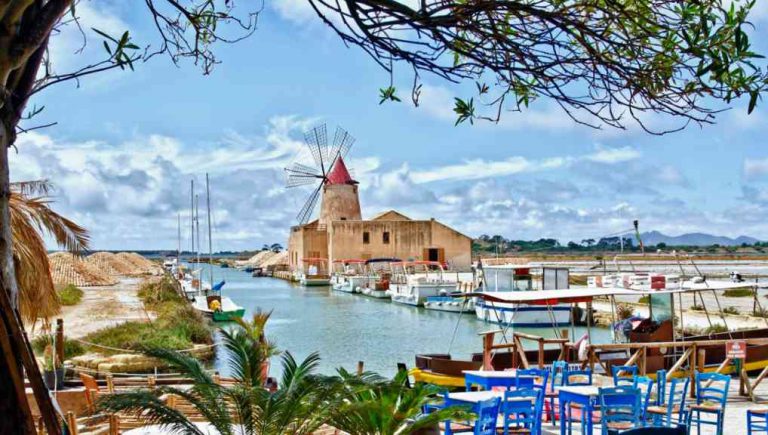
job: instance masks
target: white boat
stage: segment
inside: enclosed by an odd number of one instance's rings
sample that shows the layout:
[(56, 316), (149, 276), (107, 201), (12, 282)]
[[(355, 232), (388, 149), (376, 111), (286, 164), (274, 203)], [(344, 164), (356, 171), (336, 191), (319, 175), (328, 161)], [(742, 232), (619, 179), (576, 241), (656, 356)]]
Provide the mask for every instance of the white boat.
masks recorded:
[(428, 297), (437, 296), (454, 292), (457, 287), (457, 282), (445, 279), (443, 266), (440, 262), (432, 261), (412, 261), (408, 262), (391, 263), (393, 270), (393, 276), (390, 286), (390, 293), (392, 302), (414, 306), (423, 306)]
[(196, 294), (192, 303), (193, 308), (204, 315), (216, 321), (231, 321), (244, 315), (244, 308), (236, 304), (228, 297), (222, 295), (222, 289), (226, 282), (223, 280), (217, 284), (213, 285), (214, 279), (211, 214), (210, 203), (210, 192), (208, 175), (206, 172), (206, 182), (208, 227), (209, 259), (208, 263), (209, 269), (209, 281), (211, 286), (210, 291), (204, 292), (202, 290)]
[(331, 277), (332, 290), (350, 293), (359, 293), (362, 287), (366, 286), (370, 278), (364, 269), (365, 260), (349, 259), (344, 260), (336, 260), (333, 262), (334, 268), (334, 272)]
[[(484, 321), (520, 327), (557, 327), (571, 325), (571, 307), (567, 304), (544, 305), (538, 306), (512, 303), (490, 302), (480, 299), (475, 302), (475, 311), (477, 318)], [(523, 291), (535, 291), (530, 267), (523, 265), (494, 265), (490, 266), (482, 266), (482, 286), (479, 290), (487, 293), (498, 292)], [(559, 290), (568, 291), (569, 285), (568, 281), (569, 275), (567, 268), (542, 268), (542, 283), (540, 288), (546, 290)]]
[(328, 272), (327, 259), (323, 258), (304, 258), (302, 261), (302, 269), (299, 273), (299, 280), (300, 284), (306, 287), (313, 286), (330, 286), (331, 278)]
[(390, 285), (393, 274), (390, 264), (402, 262), (396, 258), (374, 258), (365, 261), (365, 268), (368, 279), (364, 286), (358, 290), (362, 295), (378, 299), (391, 299), (391, 294)]
[(474, 298), (463, 298), (449, 295), (449, 294), (434, 296), (427, 297), (423, 307), (428, 310), (462, 313), (471, 313), (475, 311), (475, 302)]

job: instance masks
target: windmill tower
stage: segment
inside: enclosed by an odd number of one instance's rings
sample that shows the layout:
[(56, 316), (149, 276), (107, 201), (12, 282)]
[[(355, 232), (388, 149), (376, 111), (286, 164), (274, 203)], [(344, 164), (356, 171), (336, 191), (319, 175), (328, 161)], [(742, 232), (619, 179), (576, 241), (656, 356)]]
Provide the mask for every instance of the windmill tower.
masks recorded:
[(332, 145), (328, 144), (326, 126), (323, 124), (305, 132), (305, 143), (312, 158), (310, 163), (302, 162), (298, 159), (285, 169), (287, 177), (287, 187), (291, 188), (317, 184), (297, 215), (298, 224), (303, 226), (308, 223), (319, 199), (321, 203), (318, 224), (322, 226), (327, 225), (336, 220), (362, 220), (358, 192), (358, 182), (352, 178), (344, 160), (355, 140), (348, 132), (337, 126)]

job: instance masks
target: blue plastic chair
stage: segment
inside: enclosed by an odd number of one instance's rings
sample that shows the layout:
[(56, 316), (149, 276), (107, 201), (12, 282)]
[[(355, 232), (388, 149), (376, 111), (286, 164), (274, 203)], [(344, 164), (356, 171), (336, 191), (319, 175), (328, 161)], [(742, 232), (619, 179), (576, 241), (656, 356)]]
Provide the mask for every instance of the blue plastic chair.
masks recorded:
[(477, 418), (474, 423), (473, 435), (496, 435), (496, 428), (501, 402), (501, 398), (495, 398), (480, 402), (479, 402), (476, 407)]
[(570, 386), (585, 386), (592, 385), (592, 372), (589, 368), (584, 370), (567, 370), (564, 375), (565, 379), (565, 385)]
[(627, 430), (643, 426), (641, 416), (641, 407), (642, 393), (638, 388), (626, 387), (599, 388), (598, 401), (600, 406), (602, 434), (606, 435), (609, 430)]
[(541, 433), (541, 417), (544, 393), (542, 389), (524, 388), (520, 388), (513, 391), (506, 391), (504, 394), (504, 400), (502, 404), (502, 410), (504, 429), (504, 435), (508, 435), (511, 426), (516, 432), (524, 428), (532, 435), (537, 435)]
[(638, 367), (634, 365), (632, 366), (611, 366), (611, 370), (614, 384), (614, 386), (634, 386), (634, 379), (638, 373)]
[(651, 402), (651, 398), (653, 394), (654, 386), (654, 382), (651, 378), (644, 376), (638, 376), (634, 378), (633, 387), (639, 389), (641, 392), (641, 417), (643, 421), (646, 421), (646, 411)]
[(520, 377), (534, 377), (533, 384), (530, 386), (533, 388), (545, 392), (547, 388), (547, 384), (549, 379), (550, 371), (546, 369), (530, 368), (532, 369), (519, 369), (515, 372), (518, 379), (516, 382), (517, 386), (521, 386)]
[(763, 432), (768, 433), (768, 409), (749, 409), (747, 412), (747, 419), (748, 435), (752, 435), (753, 432)]
[[(695, 378), (696, 384), (696, 403), (689, 407), (687, 415), (687, 425), (691, 430), (696, 423), (698, 435), (701, 433), (701, 425), (715, 425), (717, 430), (717, 435), (723, 435), (723, 430), (724, 416), (730, 382), (730, 376), (714, 373), (702, 373), (696, 372)], [(706, 418), (707, 415), (716, 417), (714, 421)]]
[(646, 407), (646, 416), (652, 420), (654, 426), (675, 427), (685, 423), (686, 419), (686, 409), (685, 407), (689, 385), (689, 378), (674, 378), (669, 385), (668, 390), (668, 395), (659, 394), (661, 403), (658, 405)]
[(554, 361), (551, 366), (550, 379), (550, 387), (548, 388), (547, 395), (549, 400), (550, 416), (549, 415), (550, 421), (554, 426), (556, 423), (557, 407), (555, 402), (557, 395), (554, 388), (566, 385), (565, 384), (565, 374), (569, 368), (569, 364), (565, 361)]

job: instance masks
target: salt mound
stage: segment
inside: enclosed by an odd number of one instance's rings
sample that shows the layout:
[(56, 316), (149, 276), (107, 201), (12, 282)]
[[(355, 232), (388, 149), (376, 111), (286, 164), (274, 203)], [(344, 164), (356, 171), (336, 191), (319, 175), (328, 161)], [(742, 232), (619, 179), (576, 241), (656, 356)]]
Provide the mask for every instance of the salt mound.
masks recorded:
[(140, 255), (135, 253), (122, 252), (114, 255), (117, 259), (125, 264), (131, 270), (125, 274), (134, 275), (158, 275), (162, 274), (162, 268), (157, 264), (147, 259)]
[(81, 258), (68, 253), (58, 252), (49, 255), (49, 259), (51, 274), (55, 285), (65, 285), (72, 284), (79, 287), (98, 286), (107, 286), (117, 284), (118, 280), (107, 270), (101, 268)]
[(269, 257), (269, 258), (262, 262), (261, 267), (273, 266), (282, 265), (288, 265), (288, 251), (284, 251), (279, 253), (272, 253), (273, 255)]

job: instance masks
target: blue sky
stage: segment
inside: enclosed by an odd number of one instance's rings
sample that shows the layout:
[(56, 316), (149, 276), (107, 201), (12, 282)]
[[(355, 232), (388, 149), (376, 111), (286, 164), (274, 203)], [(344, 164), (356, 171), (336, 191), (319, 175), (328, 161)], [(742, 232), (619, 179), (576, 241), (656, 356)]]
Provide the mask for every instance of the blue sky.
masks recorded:
[[(284, 189), (283, 169), (302, 148), (302, 131), (320, 122), (342, 126), (357, 138), (348, 163), (361, 183), (361, 203), (366, 217), (393, 207), (415, 218), (435, 217), (470, 235), (498, 234), (521, 239), (552, 237), (565, 241), (592, 238), (630, 228), (632, 219), (640, 219), (642, 228), (674, 234), (701, 231), (731, 236), (748, 235), (768, 240), (768, 154), (765, 149), (767, 111), (761, 108), (748, 117), (741, 103), (719, 117), (717, 125), (656, 137), (637, 129), (599, 131), (576, 125), (547, 100), (535, 101), (527, 112), (506, 114), (501, 123), (453, 126), (452, 96), (467, 96), (466, 89), (426, 76), (422, 103), (417, 109), (406, 103), (378, 105), (378, 88), (388, 85), (389, 76), (359, 50), (347, 47), (317, 19), (302, 0), (278, 0), (267, 4), (253, 37), (236, 45), (219, 47), (220, 64), (209, 77), (187, 62), (176, 68), (167, 58), (157, 58), (131, 72), (116, 72), (50, 88), (32, 102), (46, 109), (33, 123), (57, 122), (56, 126), (20, 137), (18, 154), (12, 157), (12, 179), (49, 178), (57, 187), (55, 208), (90, 228), (95, 249), (143, 249), (176, 247), (176, 213), (187, 214), (189, 180), (212, 173), (216, 249), (248, 249), (273, 241), (283, 242), (307, 191)], [(115, 34), (129, 28), (140, 45), (157, 41), (143, 14), (124, 2), (85, 1), (78, 7), (86, 29), (92, 26)], [(54, 38), (53, 60), (62, 72), (99, 55), (98, 39), (89, 32), (90, 42), (82, 54), (75, 54), (81, 37), (69, 30)], [(756, 12), (754, 39), (763, 39), (768, 29), (768, 12), (763, 1)], [(650, 122), (664, 126), (671, 121), (654, 117)], [(407, 81), (407, 68), (399, 68)]]

